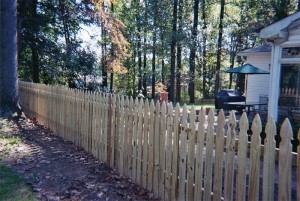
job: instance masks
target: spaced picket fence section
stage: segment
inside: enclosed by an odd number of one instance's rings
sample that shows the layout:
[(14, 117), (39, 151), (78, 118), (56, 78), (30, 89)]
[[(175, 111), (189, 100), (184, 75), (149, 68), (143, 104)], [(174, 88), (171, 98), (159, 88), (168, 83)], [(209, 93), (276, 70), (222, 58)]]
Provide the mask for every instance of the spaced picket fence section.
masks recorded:
[[(172, 104), (162, 104), (152, 101), (134, 99), (130, 97), (65, 88), (60, 86), (49, 86), (24, 82), (19, 82), (19, 88), (20, 100), (22, 108), (27, 115), (34, 118), (64, 138), (73, 142), (120, 172), (166, 200), (285, 200), (300, 199), (300, 172), (297, 168), (300, 164), (300, 158), (297, 157), (296, 165), (292, 166), (292, 148), (291, 141), (293, 137), (292, 129), (288, 120), (284, 121), (280, 131), (281, 143), (276, 153), (274, 137), (277, 133), (274, 120), (270, 117), (265, 128), (266, 137), (263, 147), (261, 144), (260, 134), (262, 130), (262, 125), (258, 114), (253, 121), (252, 126), (251, 144), (248, 140), (249, 123), (245, 112), (238, 122), (233, 112), (227, 120), (221, 110), (216, 119), (212, 108), (207, 116), (203, 108), (197, 116), (194, 107), (189, 112), (185, 106), (181, 110), (178, 103), (174, 109)], [(275, 160), (277, 153), (279, 158)], [(298, 146), (298, 155), (300, 150)]]

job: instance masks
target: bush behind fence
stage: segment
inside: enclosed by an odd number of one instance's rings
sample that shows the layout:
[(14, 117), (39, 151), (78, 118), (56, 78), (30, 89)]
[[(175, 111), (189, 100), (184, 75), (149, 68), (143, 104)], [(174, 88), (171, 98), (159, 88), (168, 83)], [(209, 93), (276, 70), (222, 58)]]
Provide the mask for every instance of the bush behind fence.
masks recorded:
[(277, 133), (274, 120), (270, 117), (264, 130), (266, 134), (264, 146), (261, 145), (260, 134), (262, 130), (261, 118), (257, 114), (251, 126), (252, 131), (251, 142), (248, 142), (249, 123), (245, 112), (238, 122), (233, 111), (227, 120), (221, 110), (216, 118), (212, 108), (207, 116), (203, 108), (197, 116), (194, 107), (189, 112), (185, 106), (181, 109), (178, 103), (174, 109), (172, 104), (161, 104), (152, 100), (140, 100), (112, 94), (98, 93), (67, 88), (59, 86), (49, 86), (25, 82), (19, 82), (20, 103), (25, 113), (30, 117), (34, 118), (64, 138), (71, 141), (91, 153), (100, 160), (106, 162), (120, 172), (166, 200), (285, 200), (300, 199), (300, 173), (298, 169), (300, 162), (297, 153), (292, 153), (292, 143), (293, 135), (291, 126), (287, 118), (281, 127), (280, 134), (281, 142), (276, 150), (274, 137)]

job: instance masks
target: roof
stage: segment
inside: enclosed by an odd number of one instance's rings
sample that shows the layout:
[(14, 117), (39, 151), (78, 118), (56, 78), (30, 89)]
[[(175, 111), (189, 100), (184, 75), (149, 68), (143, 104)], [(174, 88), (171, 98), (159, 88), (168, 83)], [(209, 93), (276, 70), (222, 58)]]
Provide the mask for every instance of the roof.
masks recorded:
[(285, 18), (270, 25), (264, 28), (260, 31), (259, 36), (261, 38), (275, 40), (273, 39), (284, 38), (287, 34), (287, 29), (294, 23), (298, 20), (300, 19), (300, 11), (299, 11)]
[(268, 44), (258, 47), (250, 49), (247, 49), (242, 51), (237, 54), (242, 56), (243, 55), (256, 54), (267, 53), (271, 53), (272, 47), (270, 44)]

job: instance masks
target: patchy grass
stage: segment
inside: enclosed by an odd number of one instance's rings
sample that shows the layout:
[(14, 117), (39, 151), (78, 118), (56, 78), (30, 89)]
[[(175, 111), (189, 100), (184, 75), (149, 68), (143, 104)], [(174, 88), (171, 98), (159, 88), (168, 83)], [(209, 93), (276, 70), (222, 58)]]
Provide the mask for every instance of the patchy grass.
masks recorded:
[(31, 201), (35, 200), (31, 188), (19, 177), (12, 171), (8, 168), (3, 165), (0, 160), (0, 200), (7, 201)]

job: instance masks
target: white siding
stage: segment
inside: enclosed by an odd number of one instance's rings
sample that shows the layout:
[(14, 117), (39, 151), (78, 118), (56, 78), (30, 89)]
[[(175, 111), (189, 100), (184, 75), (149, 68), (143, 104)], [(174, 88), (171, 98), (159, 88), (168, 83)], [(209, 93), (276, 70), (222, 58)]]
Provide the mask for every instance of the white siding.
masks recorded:
[[(253, 75), (246, 75), (248, 76), (246, 100), (248, 102), (255, 102), (259, 101), (259, 96), (262, 95), (267, 95), (269, 94), (270, 76), (269, 74), (255, 74)], [(247, 58), (247, 63), (249, 63), (257, 67), (267, 71), (270, 71), (269, 67), (271, 63), (271, 53), (267, 54), (262, 54), (256, 53), (258, 54), (248, 55)]]
[(294, 29), (289, 32), (289, 36), (288, 41), (295, 41), (299, 42), (300, 38), (300, 30), (298, 27)]

